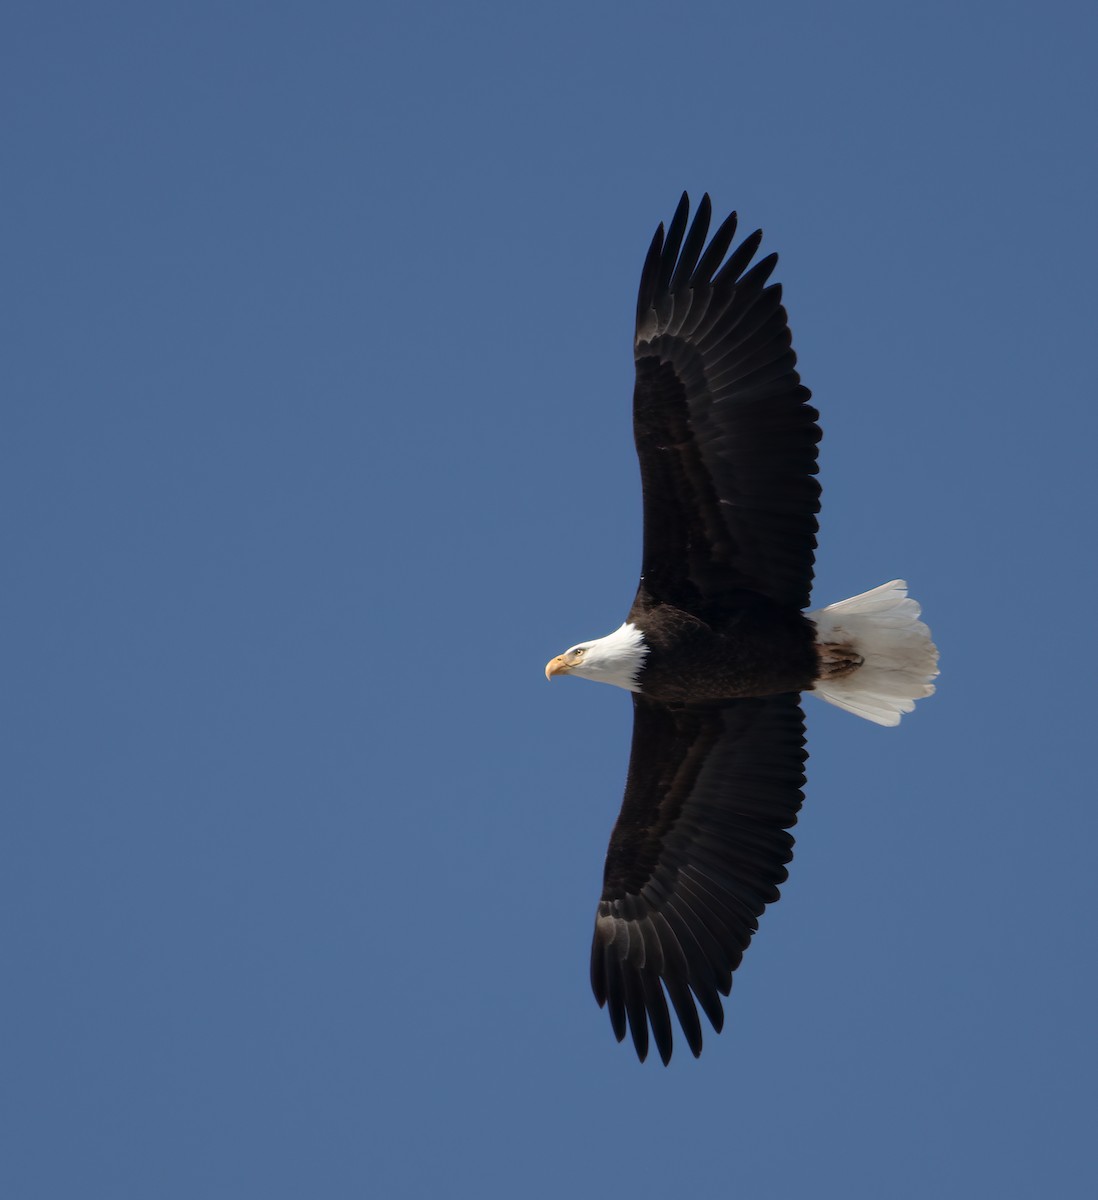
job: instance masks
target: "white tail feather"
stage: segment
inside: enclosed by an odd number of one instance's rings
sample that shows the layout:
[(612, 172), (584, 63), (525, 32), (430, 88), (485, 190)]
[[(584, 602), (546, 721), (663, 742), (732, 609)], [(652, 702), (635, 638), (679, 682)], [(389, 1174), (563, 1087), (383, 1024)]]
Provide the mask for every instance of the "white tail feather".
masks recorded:
[(903, 713), (912, 712), (916, 700), (930, 695), (936, 690), (930, 681), (938, 675), (938, 654), (927, 625), (920, 621), (920, 605), (908, 596), (906, 582), (897, 580), (806, 615), (817, 624), (817, 643), (838, 645), (852, 649), (865, 661), (849, 673), (817, 681), (812, 691), (823, 700), (886, 727), (897, 725)]

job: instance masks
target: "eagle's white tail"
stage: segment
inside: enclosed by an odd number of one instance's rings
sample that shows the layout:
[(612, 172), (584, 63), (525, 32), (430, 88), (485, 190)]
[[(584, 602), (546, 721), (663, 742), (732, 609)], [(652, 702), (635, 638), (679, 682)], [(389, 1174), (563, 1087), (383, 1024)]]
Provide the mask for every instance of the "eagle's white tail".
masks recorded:
[[(912, 712), (916, 700), (931, 695), (935, 690), (931, 680), (938, 675), (938, 654), (927, 625), (919, 620), (921, 606), (907, 595), (907, 583), (895, 579), (870, 591), (807, 614), (817, 625), (817, 645), (833, 647), (839, 660), (852, 653), (862, 664), (845, 668), (841, 661), (837, 672), (816, 682), (813, 692), (822, 699), (883, 726), (897, 726), (903, 713)], [(826, 662), (827, 650), (820, 651)]]

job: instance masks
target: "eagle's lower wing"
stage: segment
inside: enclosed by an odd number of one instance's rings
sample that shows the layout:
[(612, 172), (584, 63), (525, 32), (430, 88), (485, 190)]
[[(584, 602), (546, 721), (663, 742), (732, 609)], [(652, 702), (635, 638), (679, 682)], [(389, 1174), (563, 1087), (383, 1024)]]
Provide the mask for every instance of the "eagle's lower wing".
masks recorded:
[(689, 202), (685, 193), (665, 237), (660, 225), (645, 261), (638, 297), (635, 354), (634, 430), (641, 471), (644, 505), (643, 587), (650, 597), (704, 616), (727, 605), (735, 592), (746, 589), (799, 609), (809, 606), (820, 494), (816, 478), (817, 412), (807, 403), (811, 394), (800, 382), (780, 286), (766, 284), (778, 256), (771, 255), (745, 271), (761, 241), (761, 231), (750, 236), (724, 261), (735, 231), (735, 213), (724, 222), (702, 253), (712, 208), (706, 195), (684, 240)]
[(794, 842), (789, 832), (803, 799), (804, 725), (797, 694), (705, 705), (667, 707), (634, 694), (634, 735), (624, 802), (609, 845), (592, 951), (591, 982), (600, 1006), (606, 1005), (619, 1042), (629, 1026), (639, 1058), (647, 1057), (649, 1024), (661, 1058), (666, 1064), (673, 1048), (669, 998), (692, 1052), (699, 1055), (703, 1036), (694, 998), (719, 1033), (724, 1020), (721, 1003), (766, 904), (777, 901)]

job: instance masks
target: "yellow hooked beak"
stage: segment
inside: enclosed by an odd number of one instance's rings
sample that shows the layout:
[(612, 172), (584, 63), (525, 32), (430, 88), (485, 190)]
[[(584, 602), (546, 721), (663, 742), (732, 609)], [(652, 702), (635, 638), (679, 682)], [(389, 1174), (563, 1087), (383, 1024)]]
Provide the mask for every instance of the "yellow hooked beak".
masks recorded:
[(558, 655), (551, 660), (546, 666), (545, 673), (547, 680), (551, 680), (554, 675), (569, 673), (571, 668), (565, 660), (564, 655)]

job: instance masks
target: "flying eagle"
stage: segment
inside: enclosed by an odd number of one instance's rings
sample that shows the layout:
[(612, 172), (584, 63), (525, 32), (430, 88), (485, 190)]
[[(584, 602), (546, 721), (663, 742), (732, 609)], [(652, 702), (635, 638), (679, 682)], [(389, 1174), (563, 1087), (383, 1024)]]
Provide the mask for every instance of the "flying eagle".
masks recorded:
[(763, 236), (756, 230), (729, 255), (738, 219), (730, 214), (706, 245), (712, 206), (706, 194), (687, 233), (689, 199), (684, 193), (666, 233), (658, 226), (639, 280), (635, 341), (634, 432), (643, 488), (643, 562), (639, 588), (624, 625), (605, 637), (578, 643), (546, 664), (546, 676), (570, 675), (616, 685), (633, 693), (634, 729), (624, 799), (609, 845), (591, 956), (591, 985), (620, 1042), (628, 1029), (642, 1062), (652, 1037), (665, 1065), (672, 1054), (671, 1004), (693, 1055), (702, 1051), (700, 1008), (718, 1033), (725, 1019), (721, 1003), (766, 905), (777, 900), (793, 852), (792, 827), (803, 799), (805, 739), (799, 692), (807, 691), (878, 724), (894, 725), (933, 689), (938, 653), (902, 580), (809, 613), (820, 489), (817, 480), (818, 415), (799, 377), (780, 286), (768, 283), (777, 255), (750, 265)]

